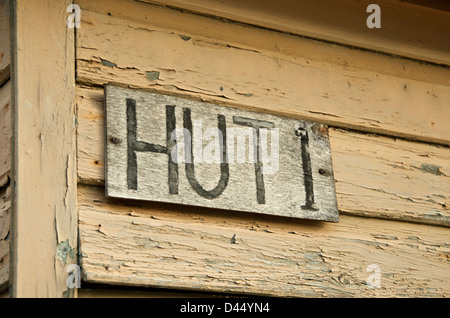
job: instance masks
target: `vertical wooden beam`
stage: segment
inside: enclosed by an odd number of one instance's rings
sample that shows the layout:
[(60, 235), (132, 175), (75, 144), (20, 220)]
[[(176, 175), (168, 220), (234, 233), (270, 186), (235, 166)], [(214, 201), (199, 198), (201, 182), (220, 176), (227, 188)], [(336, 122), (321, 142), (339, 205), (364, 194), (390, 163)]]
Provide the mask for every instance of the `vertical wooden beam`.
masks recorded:
[(10, 2), (6, 0), (0, 2), (0, 87), (7, 81), (9, 80), (10, 74), (10, 30), (11, 32), (10, 23)]
[(44, 0), (38, 1), (12, 0), (12, 10), (14, 10), (12, 67), (13, 93), (13, 170), (12, 174), (13, 190), (13, 220), (12, 261), (10, 283), (13, 297), (70, 297), (74, 295), (74, 290), (67, 287), (67, 265), (76, 262), (77, 231), (76, 202), (76, 183), (74, 83), (75, 79), (74, 58), (74, 29), (68, 28), (66, 22), (69, 14), (66, 10), (71, 1), (67, 0)]
[(11, 52), (10, 37), (11, 29), (10, 18), (11, 14), (10, 5), (10, 1), (0, 1), (0, 295), (9, 295), (9, 290), (10, 248), (10, 233), (11, 215), (10, 211), (11, 201), (10, 197), (11, 191), (10, 183), (11, 167), (11, 138), (12, 134), (11, 125), (11, 89), (10, 72)]

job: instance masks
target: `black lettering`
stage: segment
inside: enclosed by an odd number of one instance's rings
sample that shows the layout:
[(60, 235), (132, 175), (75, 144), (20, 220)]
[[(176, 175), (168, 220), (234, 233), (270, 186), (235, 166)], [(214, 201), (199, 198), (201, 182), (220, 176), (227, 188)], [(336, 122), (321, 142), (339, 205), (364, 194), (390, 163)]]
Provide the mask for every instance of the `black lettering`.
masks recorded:
[(260, 128), (270, 129), (274, 127), (274, 124), (271, 122), (242, 117), (237, 116), (233, 116), (233, 121), (235, 124), (254, 128), (254, 153), (256, 154), (256, 158), (254, 166), (255, 170), (256, 191), (256, 195), (258, 204), (265, 204), (265, 189), (264, 180), (263, 176), (262, 171), (263, 164), (260, 157), (261, 156), (260, 145)]
[(166, 146), (157, 145), (137, 140), (136, 100), (129, 98), (126, 99), (127, 108), (126, 112), (127, 118), (127, 150), (128, 154), (127, 163), (127, 184), (129, 189), (137, 190), (137, 169), (138, 169), (136, 152), (151, 152), (160, 153), (168, 155), (168, 174), (169, 194), (178, 194), (178, 165), (171, 158), (171, 154), (172, 148), (176, 146), (176, 141), (171, 139), (171, 134), (175, 129), (176, 122), (175, 115), (175, 106), (171, 105), (166, 105)]
[(220, 142), (221, 155), (220, 172), (220, 179), (216, 187), (209, 191), (206, 190), (200, 185), (195, 176), (194, 155), (192, 150), (193, 130), (191, 116), (191, 110), (188, 108), (183, 108), (183, 118), (184, 128), (188, 130), (190, 134), (190, 145), (188, 144), (189, 140), (185, 139), (185, 152), (186, 160), (185, 166), (187, 179), (192, 187), (199, 195), (208, 199), (213, 199), (219, 197), (228, 185), (229, 177), (229, 168), (227, 160), (226, 130), (226, 120), (224, 115), (218, 115), (218, 129), (221, 131), (223, 138)]
[(314, 200), (314, 193), (312, 172), (310, 154), (309, 147), (309, 143), (308, 132), (303, 128), (298, 128), (297, 135), (301, 137), (301, 147), (302, 165), (304, 178), (304, 182), (306, 195), (305, 201), (306, 199), (305, 205), (302, 206), (302, 209), (309, 210), (318, 210), (315, 205)]

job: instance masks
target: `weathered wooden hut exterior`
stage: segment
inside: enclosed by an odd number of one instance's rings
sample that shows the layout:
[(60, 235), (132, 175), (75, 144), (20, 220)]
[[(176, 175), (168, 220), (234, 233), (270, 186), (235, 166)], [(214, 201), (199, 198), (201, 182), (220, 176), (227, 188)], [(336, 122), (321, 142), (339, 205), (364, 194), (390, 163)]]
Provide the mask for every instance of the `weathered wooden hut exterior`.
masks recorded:
[[(294, 297), (449, 297), (450, 291), (450, 5), (444, 1), (421, 1), (379, 0), (381, 28), (367, 26), (369, 1), (208, 0), (45, 0), (39, 1), (1, 0), (0, 9), (0, 295), (6, 297), (71, 297), (172, 295), (174, 289), (187, 296), (189, 292)], [(111, 85), (269, 114), (328, 125), (339, 222), (326, 222), (185, 205), (105, 197), (105, 101), (104, 86)], [(81, 269), (81, 288), (77, 288), (76, 265)]]

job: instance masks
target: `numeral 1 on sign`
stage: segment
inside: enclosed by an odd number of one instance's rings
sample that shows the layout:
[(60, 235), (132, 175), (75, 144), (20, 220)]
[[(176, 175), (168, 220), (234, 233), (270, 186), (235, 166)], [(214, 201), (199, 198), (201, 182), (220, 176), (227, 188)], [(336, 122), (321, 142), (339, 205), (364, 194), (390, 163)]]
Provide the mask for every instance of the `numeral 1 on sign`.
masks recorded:
[(307, 210), (314, 210), (314, 211), (318, 210), (314, 202), (314, 193), (312, 172), (310, 155), (309, 148), (309, 143), (308, 132), (303, 128), (301, 127), (296, 130), (296, 135), (300, 137), (301, 141), (301, 148), (302, 164), (304, 179), (305, 190), (306, 196), (305, 201), (305, 205), (302, 206), (302, 209)]

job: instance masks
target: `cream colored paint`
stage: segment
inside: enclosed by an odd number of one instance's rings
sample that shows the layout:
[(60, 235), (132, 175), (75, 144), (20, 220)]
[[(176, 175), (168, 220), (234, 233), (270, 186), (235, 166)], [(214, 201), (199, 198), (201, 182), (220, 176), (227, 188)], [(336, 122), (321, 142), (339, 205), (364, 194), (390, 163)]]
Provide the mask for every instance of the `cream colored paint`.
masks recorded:
[(332, 149), (334, 170), (338, 200), (338, 209), (343, 212), (356, 215), (378, 217), (430, 224), (450, 226), (450, 148), (374, 135), (373, 136), (335, 129), (330, 129), (330, 142)]
[[(429, 224), (450, 225), (450, 149), (446, 147), (358, 133), (335, 129), (329, 129), (333, 166), (339, 210), (344, 213), (404, 220)], [(78, 177), (80, 183), (100, 185), (104, 183), (104, 106), (103, 91), (99, 89), (91, 89), (78, 87), (76, 91), (78, 114)], [(433, 173), (430, 167), (438, 169)]]
[[(195, 290), (280, 296), (315, 297), (448, 297), (450, 292), (448, 228), (343, 215), (339, 223), (288, 220), (283, 218), (272, 218), (221, 211), (211, 212), (207, 209), (110, 200), (104, 197), (103, 188), (83, 186), (79, 188), (79, 225), (81, 261), (85, 282), (133, 286), (151, 286)], [(368, 274), (367, 267), (371, 264), (377, 264), (381, 270), (381, 288), (370, 289), (367, 283)]]
[[(75, 293), (66, 286), (67, 275), (66, 266), (76, 261), (77, 240), (76, 221), (76, 173), (74, 109), (74, 31), (66, 27), (66, 8), (71, 1), (48, 0), (34, 1), (16, 0), (13, 47), (15, 66), (12, 73), (14, 82), (13, 177), (12, 209), (13, 213), (12, 244), (11, 290), (13, 297), (70, 297)], [(60, 250), (68, 244), (69, 249)]]
[[(337, 126), (449, 144), (450, 131), (448, 125), (449, 69), (328, 44), (277, 32), (226, 22), (134, 1), (81, 1), (83, 19), (77, 43), (77, 60), (74, 55), (74, 31), (66, 28), (67, 6), (71, 1), (46, 0), (37, 2), (16, 0), (14, 59), (17, 67), (7, 69), (4, 46), (0, 44), (1, 58), (0, 77), (3, 85), (11, 72), (13, 82), (2, 86), (1, 97), (0, 146), (7, 150), (8, 139), (6, 90), (12, 84), (15, 94), (10, 110), (14, 112), (12, 164), (13, 193), (7, 186), (8, 152), (2, 150), (0, 168), (0, 285), (4, 286), (10, 274), (11, 294), (18, 297), (58, 297), (75, 295), (66, 285), (66, 267), (77, 255), (77, 219), (79, 225), (83, 271), (88, 282), (180, 288), (288, 296), (450, 296), (448, 227), (353, 216), (372, 216), (448, 225), (448, 149), (339, 130), (332, 131), (336, 145), (336, 167), (340, 167), (342, 180), (337, 183), (342, 209), (351, 215), (343, 215), (340, 223), (332, 225), (200, 209), (175, 209), (170, 206), (104, 199), (103, 187), (79, 186), (80, 218), (77, 218), (77, 190), (74, 93), (75, 61), (78, 67), (79, 85), (102, 85), (113, 81), (123, 85), (224, 103), (232, 106), (327, 122)], [(80, 87), (78, 91), (79, 113), (78, 173), (81, 183), (102, 184), (102, 113), (96, 108), (103, 99), (98, 91)], [(379, 264), (382, 272), (382, 289), (369, 289), (365, 283), (369, 264)], [(66, 243), (71, 247), (64, 259), (57, 250)], [(402, 178), (414, 180), (404, 193)], [(10, 256), (6, 238), (8, 231), (14, 251)], [(12, 211), (15, 226), (10, 230), (8, 221)], [(379, 175), (392, 176), (393, 183)], [(12, 267), (3, 266), (12, 257)]]
[(439, 11), (398, 0), (379, 0), (375, 3), (380, 6), (381, 14), (381, 29), (369, 29), (366, 24), (366, 18), (371, 14), (366, 11), (371, 2), (356, 0), (325, 0), (305, 1), (275, 0), (231, 0), (223, 1), (193, 0), (138, 0), (144, 2), (155, 3), (225, 18), (237, 21), (291, 33), (368, 49), (437, 63), (450, 65), (450, 45), (448, 41), (443, 41), (450, 32), (450, 12), (443, 10)]
[[(133, 1), (95, 1), (79, 0), (82, 11), (82, 28), (77, 31), (77, 45), (78, 181), (80, 256), (85, 282), (132, 286), (149, 286), (251, 294), (306, 297), (446, 297), (450, 296), (448, 186), (449, 148), (387, 137), (367, 135), (372, 132), (450, 145), (448, 100), (450, 96), (450, 73), (447, 68), (331, 44)], [(215, 102), (230, 106), (325, 122), (337, 127), (357, 129), (361, 132), (330, 129), (336, 185), (341, 218), (336, 225), (233, 212), (104, 198), (104, 129), (102, 85), (108, 83)], [(373, 263), (381, 267), (381, 289), (369, 289), (367, 267)]]
[[(112, 83), (174, 94), (179, 94), (236, 107), (324, 122), (337, 126), (446, 144), (450, 144), (450, 112), (447, 102), (450, 98), (450, 69), (444, 68), (324, 43), (280, 33), (231, 23), (141, 3), (111, 1), (107, 6), (100, 3), (81, 3), (84, 8), (82, 18), (83, 27), (77, 33), (77, 79), (78, 83), (101, 85)], [(160, 72), (157, 80), (148, 75)]]

